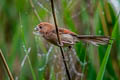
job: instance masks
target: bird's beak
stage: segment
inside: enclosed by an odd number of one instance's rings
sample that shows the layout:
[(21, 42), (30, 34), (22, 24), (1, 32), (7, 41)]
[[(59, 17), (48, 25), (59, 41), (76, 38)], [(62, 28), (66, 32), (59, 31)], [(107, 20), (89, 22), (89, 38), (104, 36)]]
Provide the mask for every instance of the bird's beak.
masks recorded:
[(39, 31), (39, 27), (37, 25), (34, 29), (34, 31)]
[(39, 27), (37, 25), (34, 29), (33, 34), (35, 35), (39, 35)]

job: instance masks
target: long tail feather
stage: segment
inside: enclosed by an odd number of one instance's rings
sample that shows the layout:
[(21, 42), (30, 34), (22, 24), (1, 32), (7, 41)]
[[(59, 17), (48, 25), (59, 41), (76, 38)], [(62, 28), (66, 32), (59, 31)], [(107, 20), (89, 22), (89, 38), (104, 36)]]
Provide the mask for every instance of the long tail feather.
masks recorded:
[(87, 42), (97, 46), (98, 45), (105, 45), (109, 43), (110, 37), (108, 36), (101, 36), (87, 35), (80, 35), (76, 37), (80, 38), (79, 39), (85, 42)]

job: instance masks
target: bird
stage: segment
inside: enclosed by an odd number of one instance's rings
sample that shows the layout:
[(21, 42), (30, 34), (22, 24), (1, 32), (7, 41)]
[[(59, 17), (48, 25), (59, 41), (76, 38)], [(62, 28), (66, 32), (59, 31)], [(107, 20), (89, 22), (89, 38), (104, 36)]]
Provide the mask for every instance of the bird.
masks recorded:
[(81, 41), (88, 43), (90, 43), (96, 46), (101, 45), (105, 45), (109, 43), (110, 37), (108, 36), (92, 35), (79, 35), (67, 29), (63, 28), (58, 28), (59, 36), (60, 36), (61, 44), (60, 43), (59, 45), (58, 38), (56, 31), (55, 25), (52, 24), (47, 22), (40, 22), (40, 24), (39, 24), (34, 28), (34, 32), (39, 35), (41, 35), (44, 39), (53, 44), (57, 46), (68, 47), (70, 47), (75, 44)]

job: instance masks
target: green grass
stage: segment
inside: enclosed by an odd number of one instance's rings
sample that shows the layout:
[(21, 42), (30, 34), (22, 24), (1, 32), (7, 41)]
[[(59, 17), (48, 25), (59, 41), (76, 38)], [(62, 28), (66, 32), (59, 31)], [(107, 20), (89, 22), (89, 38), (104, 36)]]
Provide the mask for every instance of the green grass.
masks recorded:
[(110, 44), (108, 46), (103, 60), (98, 74), (97, 76), (97, 80), (103, 80), (103, 77), (105, 72), (106, 66), (108, 62), (109, 57), (112, 47), (115, 37), (118, 27), (119, 15), (118, 18), (117, 17), (116, 22), (114, 26), (114, 30), (113, 28), (111, 39), (114, 39), (109, 41)]
[[(23, 46), (23, 50), (24, 50), (26, 57), (27, 55), (27, 60), (32, 74), (33, 80), (37, 80), (36, 77), (35, 73), (32, 66), (28, 53), (29, 55), (30, 51), (29, 52), (26, 46), (26, 42), (24, 36), (23, 27), (25, 26), (22, 25), (21, 18), (21, 14), (20, 17), (20, 23), (21, 27), (20, 25), (21, 29), (21, 37), (23, 41), (22, 42)], [(25, 63), (24, 62), (24, 64), (25, 64)]]
[[(14, 78), (18, 78), (18, 80), (45, 80), (48, 78), (52, 80), (56, 80), (56, 76), (58, 75), (58, 78), (61, 79), (66, 77), (67, 76), (63, 75), (65, 70), (61, 68), (65, 68), (62, 64), (62, 60), (60, 60), (61, 55), (58, 47), (53, 47), (49, 53), (50, 47), (51, 49), (51, 44), (47, 42), (41, 37), (34, 35), (33, 32), (35, 26), (40, 23), (34, 12), (34, 9), (36, 9), (40, 18), (41, 21), (45, 21), (48, 22), (53, 23), (53, 18), (51, 14), (51, 6), (49, 0), (32, 0), (35, 7), (33, 10), (28, 0), (22, 0), (16, 1), (14, 0), (10, 1), (4, 0), (0, 0), (0, 47), (3, 52)], [(108, 35), (115, 39), (110, 41), (111, 45), (98, 46), (98, 47), (88, 44), (88, 47), (84, 42), (80, 42), (76, 44), (76, 45), (72, 47), (76, 49), (75, 50), (79, 59), (76, 63), (75, 62), (70, 65), (74, 65), (76, 70), (84, 75), (82, 78), (76, 74), (74, 74), (73, 75), (74, 71), (70, 73), (72, 74), (74, 79), (77, 78), (84, 80), (118, 80), (120, 79), (119, 75), (120, 65), (120, 40), (119, 19), (115, 17), (117, 17), (118, 10), (115, 6), (117, 5), (110, 1), (109, 2), (102, 0), (99, 1), (95, 0), (88, 1), (80, 0), (55, 0), (54, 5), (55, 3), (56, 10), (57, 20), (59, 27), (65, 27), (78, 34), (101, 35)], [(3, 67), (1, 67), (3, 63), (0, 63), (0, 74), (1, 80), (8, 80), (8, 77)], [(119, 1), (120, 3), (120, 0), (115, 0), (118, 1), (118, 6), (120, 6)], [(66, 55), (68, 49), (64, 49)], [(22, 68), (21, 66), (22, 62), (24, 63)], [(72, 60), (76, 60), (75, 58)]]

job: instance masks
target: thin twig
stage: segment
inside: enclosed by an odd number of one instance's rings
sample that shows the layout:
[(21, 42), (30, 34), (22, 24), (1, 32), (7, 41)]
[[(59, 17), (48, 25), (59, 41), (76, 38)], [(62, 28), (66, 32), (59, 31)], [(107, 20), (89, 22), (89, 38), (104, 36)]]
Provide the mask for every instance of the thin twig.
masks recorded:
[[(58, 27), (56, 19), (56, 17), (54, 9), (54, 5), (53, 0), (51, 0), (52, 13), (53, 15), (55, 25), (56, 29), (57, 36), (59, 44), (61, 45), (61, 40), (59, 34)], [(64, 53), (62, 48), (63, 47), (59, 46), (61, 51), (62, 56), (65, 67), (67, 75), (69, 80), (71, 80), (71, 79), (67, 65), (65, 61)]]
[(8, 75), (10, 79), (10, 80), (14, 80), (12, 73), (11, 73), (7, 63), (3, 54), (0, 48), (0, 56), (4, 65), (6, 70), (7, 70)]
[(34, 13), (40, 22), (41, 22), (41, 20), (37, 11), (35, 8), (33, 3), (32, 0), (28, 0), (30, 1), (30, 4), (34, 12)]

